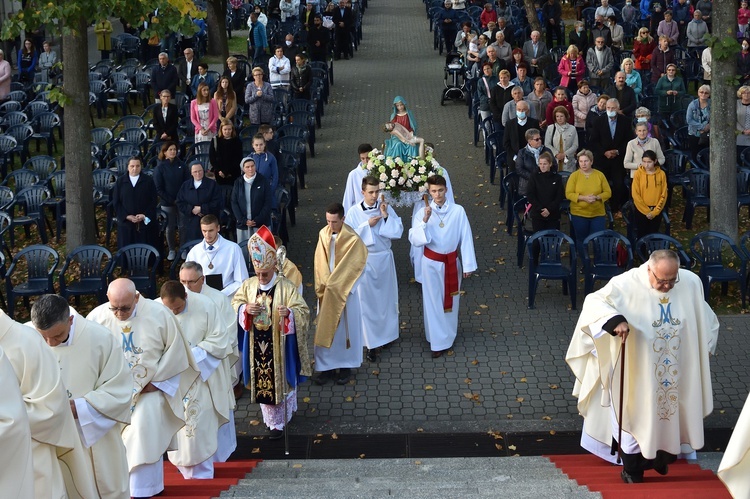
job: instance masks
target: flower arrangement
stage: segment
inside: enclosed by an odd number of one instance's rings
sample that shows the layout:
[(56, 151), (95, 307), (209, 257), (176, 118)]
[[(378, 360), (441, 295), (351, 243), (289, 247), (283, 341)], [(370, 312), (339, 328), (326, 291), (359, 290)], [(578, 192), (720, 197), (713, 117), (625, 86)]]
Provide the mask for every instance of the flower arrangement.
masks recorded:
[(402, 194), (407, 192), (422, 193), (427, 192), (427, 178), (433, 175), (443, 175), (443, 169), (433, 157), (430, 148), (426, 152), (424, 158), (415, 158), (405, 161), (400, 157), (386, 157), (379, 149), (373, 149), (369, 154), (369, 161), (361, 167), (368, 172), (368, 176), (372, 176), (378, 178), (380, 182), (380, 188), (393, 199), (398, 200)]

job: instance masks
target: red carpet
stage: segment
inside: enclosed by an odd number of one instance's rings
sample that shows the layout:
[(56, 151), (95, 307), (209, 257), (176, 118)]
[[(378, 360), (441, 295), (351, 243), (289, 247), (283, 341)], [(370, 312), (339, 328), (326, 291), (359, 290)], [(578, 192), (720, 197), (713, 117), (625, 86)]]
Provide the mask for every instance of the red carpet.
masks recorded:
[(206, 499), (219, 496), (221, 492), (227, 490), (253, 470), (260, 460), (253, 460), (233, 461), (222, 463), (215, 463), (215, 469), (214, 478), (210, 480), (185, 480), (175, 466), (165, 460), (164, 469), (165, 491), (158, 497)]
[(721, 481), (709, 470), (702, 470), (697, 464), (689, 464), (683, 459), (669, 465), (669, 475), (662, 476), (651, 470), (645, 472), (643, 484), (625, 484), (620, 477), (621, 467), (612, 465), (593, 455), (563, 455), (545, 456), (570, 478), (592, 491), (600, 492), (605, 499), (635, 499), (648, 498), (671, 499), (703, 499), (708, 497), (715, 499), (732, 498)]

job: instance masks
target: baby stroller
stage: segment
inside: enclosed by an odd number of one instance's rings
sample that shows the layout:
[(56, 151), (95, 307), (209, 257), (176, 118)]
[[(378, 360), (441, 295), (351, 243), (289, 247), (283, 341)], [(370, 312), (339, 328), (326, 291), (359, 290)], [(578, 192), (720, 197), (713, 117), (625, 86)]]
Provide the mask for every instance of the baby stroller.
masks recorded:
[(445, 88), (442, 92), (440, 105), (444, 105), (446, 101), (457, 100), (466, 101), (466, 69), (463, 55), (459, 52), (453, 51), (446, 55), (446, 62), (444, 70), (444, 82)]

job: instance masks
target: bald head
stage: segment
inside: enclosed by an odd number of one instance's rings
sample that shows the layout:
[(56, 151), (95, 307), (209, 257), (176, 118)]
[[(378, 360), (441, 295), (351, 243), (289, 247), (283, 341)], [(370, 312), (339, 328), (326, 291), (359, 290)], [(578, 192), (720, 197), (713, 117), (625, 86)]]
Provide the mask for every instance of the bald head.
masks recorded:
[(130, 279), (124, 278), (118, 278), (110, 283), (108, 287), (107, 296), (111, 301), (114, 297), (126, 297), (132, 299), (137, 292), (135, 284)]
[(109, 302), (109, 308), (118, 320), (126, 320), (131, 317), (138, 301), (139, 295), (133, 282), (126, 278), (120, 278), (111, 282), (108, 288), (107, 295)]

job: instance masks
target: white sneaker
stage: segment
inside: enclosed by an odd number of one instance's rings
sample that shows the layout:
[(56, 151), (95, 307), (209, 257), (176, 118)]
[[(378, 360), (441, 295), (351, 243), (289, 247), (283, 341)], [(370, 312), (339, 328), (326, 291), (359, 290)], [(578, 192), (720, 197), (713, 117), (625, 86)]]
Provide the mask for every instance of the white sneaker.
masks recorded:
[(169, 261), (174, 261), (176, 257), (176, 253), (174, 250), (170, 250), (168, 254), (167, 259)]

